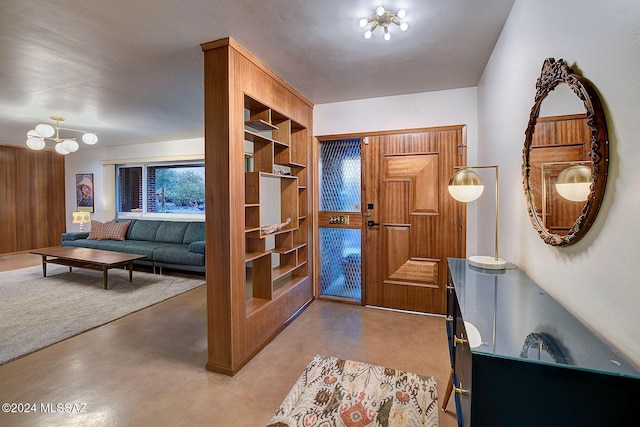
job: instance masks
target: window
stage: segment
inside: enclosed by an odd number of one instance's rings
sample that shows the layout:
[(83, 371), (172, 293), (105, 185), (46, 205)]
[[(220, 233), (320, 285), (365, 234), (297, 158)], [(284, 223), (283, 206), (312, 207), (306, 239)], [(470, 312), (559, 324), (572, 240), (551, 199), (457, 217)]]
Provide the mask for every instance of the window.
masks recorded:
[(179, 164), (163, 163), (150, 163), (134, 165), (117, 165), (117, 183), (118, 217), (125, 217), (132, 213), (147, 215), (165, 215), (169, 216), (180, 215), (204, 215), (205, 209), (204, 198), (205, 184), (204, 163), (183, 163)]

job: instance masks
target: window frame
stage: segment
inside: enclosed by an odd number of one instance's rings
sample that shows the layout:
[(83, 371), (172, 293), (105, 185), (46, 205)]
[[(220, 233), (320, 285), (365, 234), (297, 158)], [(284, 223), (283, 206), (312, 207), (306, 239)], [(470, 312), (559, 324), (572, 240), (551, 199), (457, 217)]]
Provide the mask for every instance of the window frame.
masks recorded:
[[(119, 163), (115, 164), (115, 215), (117, 219), (138, 219), (142, 218), (151, 219), (178, 220), (191, 220), (204, 221), (206, 213), (206, 209), (201, 213), (170, 213), (148, 212), (148, 199), (147, 195), (148, 181), (148, 167), (161, 167), (165, 166), (178, 167), (202, 166), (203, 170), (205, 166), (204, 159), (198, 159), (196, 160), (162, 161), (150, 161)], [(120, 182), (120, 170), (123, 168), (134, 168), (137, 167), (142, 167), (142, 186), (143, 190), (142, 205), (142, 212), (124, 212), (120, 211), (121, 205)]]

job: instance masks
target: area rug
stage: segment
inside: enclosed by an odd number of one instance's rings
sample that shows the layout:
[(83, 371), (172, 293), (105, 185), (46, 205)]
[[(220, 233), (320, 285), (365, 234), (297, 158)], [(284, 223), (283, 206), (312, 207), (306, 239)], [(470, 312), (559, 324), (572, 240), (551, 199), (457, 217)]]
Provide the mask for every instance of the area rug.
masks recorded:
[(132, 283), (128, 282), (128, 271), (121, 269), (108, 270), (108, 290), (103, 289), (103, 272), (75, 268), (71, 273), (67, 267), (48, 264), (47, 277), (43, 277), (41, 266), (24, 268), (0, 273), (0, 365), (60, 341), (195, 288), (206, 283), (203, 276), (175, 273), (163, 275), (134, 271)]
[(308, 365), (284, 400), (281, 406), (269, 421), (268, 427), (344, 427), (439, 426), (436, 381), (434, 377), (428, 377), (389, 368), (328, 356), (316, 355)]

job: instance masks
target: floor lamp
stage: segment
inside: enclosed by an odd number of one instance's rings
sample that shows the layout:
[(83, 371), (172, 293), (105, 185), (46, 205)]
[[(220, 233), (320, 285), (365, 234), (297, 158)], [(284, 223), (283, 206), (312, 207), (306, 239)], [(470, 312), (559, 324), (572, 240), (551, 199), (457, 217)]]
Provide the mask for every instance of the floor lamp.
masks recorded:
[(482, 256), (476, 255), (468, 257), (468, 261), (470, 265), (480, 268), (487, 269), (501, 270), (506, 268), (506, 261), (499, 258), (498, 253), (499, 204), (499, 169), (497, 165), (495, 166), (457, 166), (453, 169), (459, 169), (450, 179), (448, 186), (449, 193), (456, 200), (466, 203), (473, 201), (479, 198), (483, 192), (484, 186), (481, 177), (472, 169), (480, 169), (491, 168), (495, 170), (495, 256)]

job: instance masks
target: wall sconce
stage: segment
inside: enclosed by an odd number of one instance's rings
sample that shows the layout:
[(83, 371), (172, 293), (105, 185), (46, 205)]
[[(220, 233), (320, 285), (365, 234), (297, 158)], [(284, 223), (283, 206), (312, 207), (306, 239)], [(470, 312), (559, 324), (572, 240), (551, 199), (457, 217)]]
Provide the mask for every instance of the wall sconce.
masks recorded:
[(80, 224), (80, 232), (84, 231), (83, 224), (91, 221), (90, 214), (89, 212), (73, 212), (72, 214), (73, 218), (72, 223), (75, 224)]
[(499, 258), (498, 253), (499, 206), (499, 169), (497, 165), (495, 166), (457, 166), (453, 169), (459, 169), (450, 179), (448, 187), (449, 192), (454, 199), (466, 203), (473, 201), (480, 197), (484, 189), (484, 185), (481, 178), (473, 169), (491, 168), (495, 169), (495, 251), (495, 256), (472, 256), (468, 257), (469, 264), (476, 267), (486, 269), (501, 270), (506, 268), (506, 261)]

